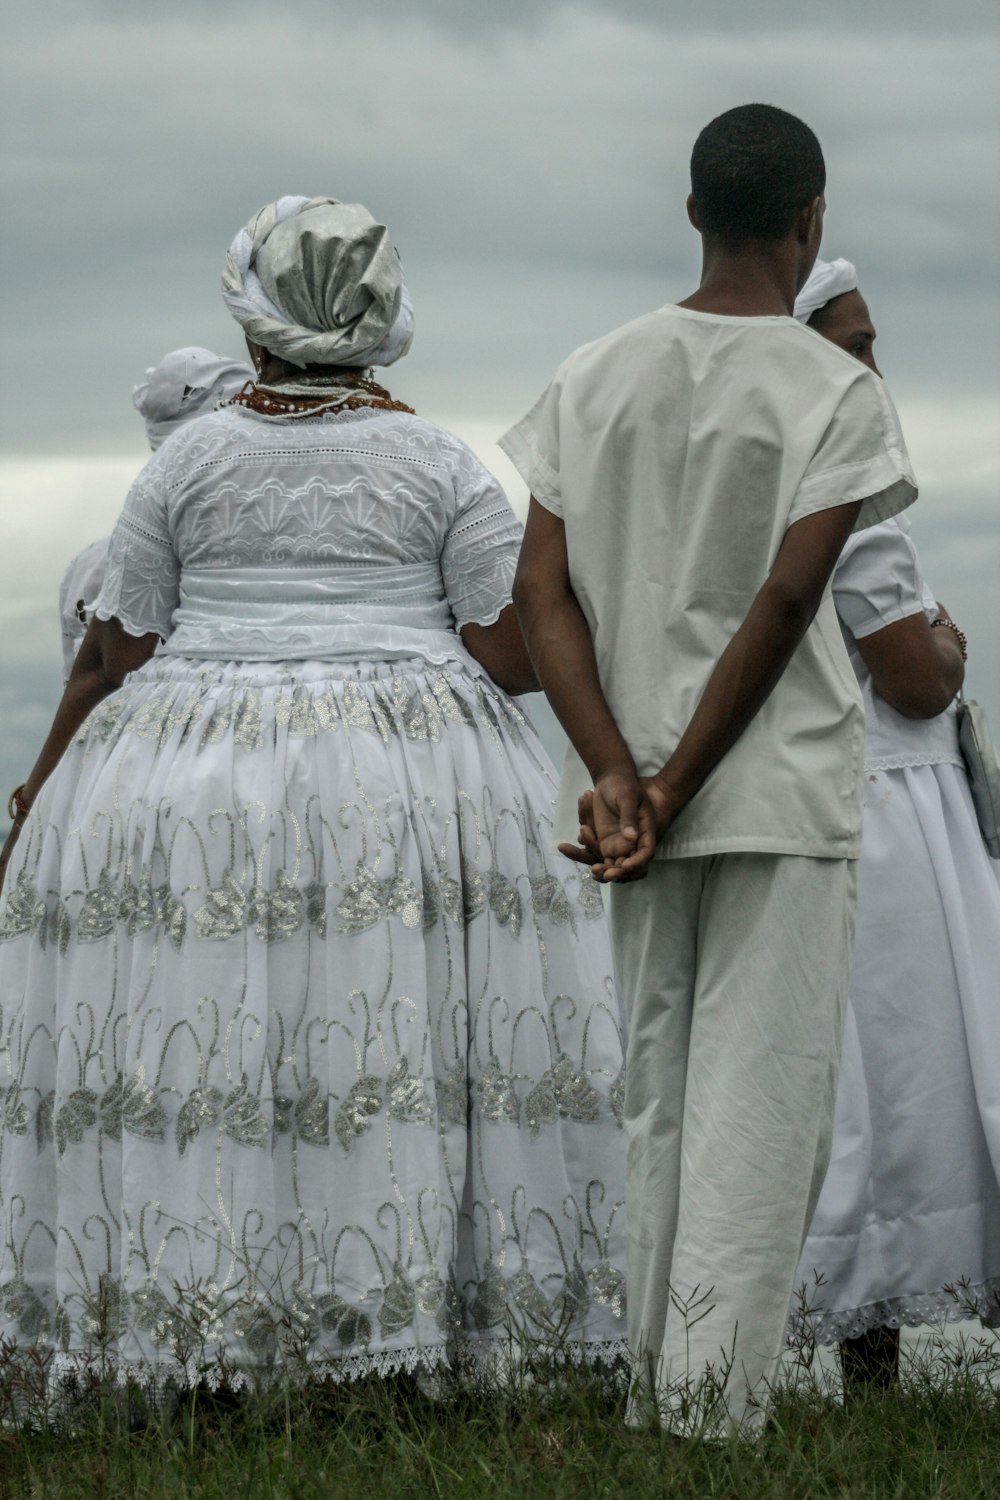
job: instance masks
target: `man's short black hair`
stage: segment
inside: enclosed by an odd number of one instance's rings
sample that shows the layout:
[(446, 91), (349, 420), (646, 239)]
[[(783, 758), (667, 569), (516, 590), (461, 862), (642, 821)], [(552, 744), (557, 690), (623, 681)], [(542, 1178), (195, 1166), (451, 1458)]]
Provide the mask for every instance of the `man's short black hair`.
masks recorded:
[(777, 241), (789, 233), (799, 212), (825, 189), (825, 165), (819, 142), (811, 129), (795, 116), (767, 104), (749, 104), (733, 108), (713, 120), (700, 133), (691, 156), (691, 183), (702, 233), (733, 245), (756, 241)]

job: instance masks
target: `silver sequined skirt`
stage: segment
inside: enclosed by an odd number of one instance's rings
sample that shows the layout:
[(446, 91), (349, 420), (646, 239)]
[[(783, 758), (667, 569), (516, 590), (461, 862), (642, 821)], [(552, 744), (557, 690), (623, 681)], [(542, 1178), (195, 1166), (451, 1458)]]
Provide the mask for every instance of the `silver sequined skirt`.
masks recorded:
[(192, 1379), (208, 1370), (281, 1369), (294, 1359), (336, 1377), (486, 1356), (524, 1331), (569, 1357), (624, 1345), (623, 1066), (609, 939), (598, 887), (551, 851), (552, 770), (524, 714), (482, 674), (423, 664), (228, 664), (156, 657), (92, 714), (31, 811), (0, 907), (0, 1228), (0, 1336), (54, 1350), (58, 1367), (100, 1356), (126, 1374)]

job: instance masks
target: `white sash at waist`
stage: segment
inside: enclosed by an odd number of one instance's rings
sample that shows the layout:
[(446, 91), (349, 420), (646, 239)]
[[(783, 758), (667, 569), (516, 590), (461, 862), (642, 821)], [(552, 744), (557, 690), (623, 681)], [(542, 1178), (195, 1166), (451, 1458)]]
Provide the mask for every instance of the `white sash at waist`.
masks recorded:
[(185, 569), (181, 576), (179, 605), (174, 613), (172, 632), (161, 650), (172, 655), (236, 660), (331, 659), (385, 659), (419, 655), (438, 661), (462, 652), (437, 562), (391, 566), (362, 564)]

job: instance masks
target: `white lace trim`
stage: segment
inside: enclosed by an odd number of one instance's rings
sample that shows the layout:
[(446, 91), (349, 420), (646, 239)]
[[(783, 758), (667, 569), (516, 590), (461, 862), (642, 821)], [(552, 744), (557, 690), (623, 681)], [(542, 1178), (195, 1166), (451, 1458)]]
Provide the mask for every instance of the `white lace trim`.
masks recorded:
[(825, 1313), (795, 1312), (790, 1320), (786, 1341), (790, 1347), (801, 1348), (810, 1344), (831, 1344), (859, 1337), (878, 1327), (894, 1328), (945, 1325), (978, 1317), (989, 1327), (996, 1326), (1000, 1320), (1000, 1278), (991, 1278), (977, 1284), (958, 1285), (937, 1292), (881, 1300), (864, 1306)]
[(962, 758), (957, 752), (941, 751), (936, 752), (924, 750), (915, 750), (908, 754), (897, 754), (864, 758), (864, 772), (917, 768), (921, 766), (951, 765), (963, 766)]
[(348, 1383), (371, 1376), (388, 1377), (397, 1374), (451, 1374), (473, 1380), (488, 1378), (503, 1381), (538, 1360), (563, 1367), (599, 1364), (606, 1368), (630, 1366), (631, 1356), (626, 1339), (539, 1341), (504, 1334), (494, 1339), (464, 1339), (434, 1346), (409, 1347), (368, 1354), (353, 1354), (341, 1359), (292, 1355), (269, 1365), (234, 1365), (221, 1356), (184, 1360), (165, 1354), (161, 1360), (129, 1361), (96, 1350), (74, 1353), (54, 1350), (46, 1374), (49, 1391), (56, 1395), (69, 1384), (98, 1379), (120, 1387), (133, 1384), (155, 1395), (173, 1389), (190, 1390), (202, 1383), (212, 1390), (225, 1388), (236, 1392), (250, 1386), (309, 1380)]

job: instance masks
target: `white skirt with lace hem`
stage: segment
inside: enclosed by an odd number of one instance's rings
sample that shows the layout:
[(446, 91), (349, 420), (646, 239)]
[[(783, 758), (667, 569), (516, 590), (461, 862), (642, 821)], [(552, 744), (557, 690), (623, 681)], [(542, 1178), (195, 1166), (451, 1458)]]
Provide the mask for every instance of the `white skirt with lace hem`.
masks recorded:
[(483, 676), (415, 661), (379, 665), (231, 663), (155, 658), (92, 714), (33, 808), (18, 846), (1, 910), (0, 1335), (72, 1362), (95, 1350), (118, 1372), (270, 1369), (295, 1356), (316, 1368), (352, 1373), (441, 1364), (466, 1347), (499, 1348), (518, 1329), (576, 1357), (619, 1349), (624, 1336), (623, 1081), (618, 1009), (600, 893), (587, 876), (549, 854), (553, 781), (546, 757), (520, 710)]

